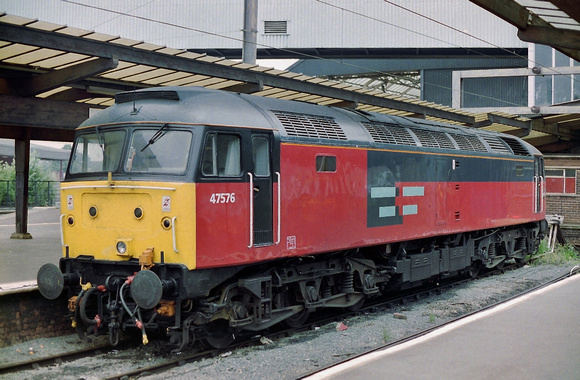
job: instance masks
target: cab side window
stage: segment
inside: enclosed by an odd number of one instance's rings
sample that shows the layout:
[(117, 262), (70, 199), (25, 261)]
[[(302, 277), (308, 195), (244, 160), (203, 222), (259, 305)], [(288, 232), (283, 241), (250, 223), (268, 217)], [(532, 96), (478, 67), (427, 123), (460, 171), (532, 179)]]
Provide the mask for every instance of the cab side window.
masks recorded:
[(223, 177), (237, 177), (241, 175), (241, 145), (239, 136), (231, 134), (209, 133), (206, 138), (204, 146), (204, 151), (202, 161), (202, 174), (206, 176)]
[(253, 137), (252, 142), (254, 173), (257, 176), (270, 176), (270, 155), (269, 140), (264, 137)]

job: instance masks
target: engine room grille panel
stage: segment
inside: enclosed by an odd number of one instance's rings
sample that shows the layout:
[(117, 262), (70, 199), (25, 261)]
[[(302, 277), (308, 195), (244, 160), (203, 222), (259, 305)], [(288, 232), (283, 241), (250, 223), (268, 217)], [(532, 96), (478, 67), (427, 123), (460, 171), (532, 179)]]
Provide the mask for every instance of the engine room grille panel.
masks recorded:
[(530, 156), (530, 154), (526, 148), (518, 141), (514, 139), (507, 138), (501, 137), (502, 140), (509, 145), (509, 146), (515, 155), (524, 156)]
[(502, 154), (513, 154), (510, 150), (503, 141), (503, 140), (497, 137), (493, 136), (482, 136), (483, 139), (487, 142), (490, 147), (492, 152)]
[(456, 149), (456, 148), (452, 141), (446, 133), (437, 131), (431, 131), (415, 128), (411, 128), (412, 132), (417, 136), (420, 142), (423, 147), (429, 147), (447, 149)]
[(339, 140), (347, 140), (345, 133), (342, 129), (336, 122), (334, 118), (314, 115), (302, 114), (277, 111), (273, 111), (274, 114), (282, 124), (288, 135), (293, 136)]
[(488, 152), (488, 150), (481, 140), (478, 137), (474, 136), (455, 134), (451, 134), (451, 136), (456, 142), (460, 149), (461, 150), (479, 152)]
[(407, 128), (388, 124), (378, 123), (363, 123), (363, 124), (371, 136), (374, 142), (402, 145), (418, 146), (416, 142)]

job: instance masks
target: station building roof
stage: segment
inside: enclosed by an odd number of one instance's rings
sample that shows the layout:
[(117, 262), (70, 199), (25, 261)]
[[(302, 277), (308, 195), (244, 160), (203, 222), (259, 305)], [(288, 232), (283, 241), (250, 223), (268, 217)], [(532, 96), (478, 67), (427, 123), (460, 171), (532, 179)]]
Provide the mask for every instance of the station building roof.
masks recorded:
[(295, 100), (402, 116), (425, 118), (430, 120), (500, 131), (520, 136), (542, 149), (543, 141), (552, 144), (561, 140), (570, 141), (575, 139), (574, 129), (580, 128), (580, 119), (563, 116), (558, 119), (531, 119), (493, 112), (477, 114), (415, 99), (385, 94), (379, 91), (365, 89), (352, 85), (305, 75), (147, 43), (4, 13), (0, 13), (0, 115), (0, 137), (71, 141), (74, 128), (87, 118), (91, 108), (103, 108), (111, 105), (117, 92), (157, 86), (198, 86), (252, 94), (260, 96)]

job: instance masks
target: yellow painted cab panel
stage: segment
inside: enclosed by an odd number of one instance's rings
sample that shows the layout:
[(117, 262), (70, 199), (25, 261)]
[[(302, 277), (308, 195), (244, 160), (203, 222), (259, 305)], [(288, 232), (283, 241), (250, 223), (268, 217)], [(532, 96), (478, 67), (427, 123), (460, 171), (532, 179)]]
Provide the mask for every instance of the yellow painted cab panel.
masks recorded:
[[(99, 260), (124, 261), (138, 257), (145, 251), (153, 247), (153, 262), (178, 263), (184, 264), (190, 269), (196, 269), (195, 183), (100, 181), (86, 182), (65, 182), (61, 184), (61, 205), (63, 237), (64, 243), (69, 249), (69, 257), (87, 255)], [(63, 246), (63, 254), (67, 252)]]

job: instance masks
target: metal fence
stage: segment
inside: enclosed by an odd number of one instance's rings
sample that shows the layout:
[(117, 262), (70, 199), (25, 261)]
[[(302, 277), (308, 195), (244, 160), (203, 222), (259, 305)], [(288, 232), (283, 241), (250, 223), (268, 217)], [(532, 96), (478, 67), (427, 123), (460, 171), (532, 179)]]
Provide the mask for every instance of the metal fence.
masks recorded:
[[(60, 192), (59, 194), (60, 185), (60, 181), (30, 181), (29, 186), (28, 207), (43, 206), (56, 206), (60, 201)], [(12, 208), (15, 207), (15, 198), (16, 190), (15, 181), (0, 180), (0, 207)]]

